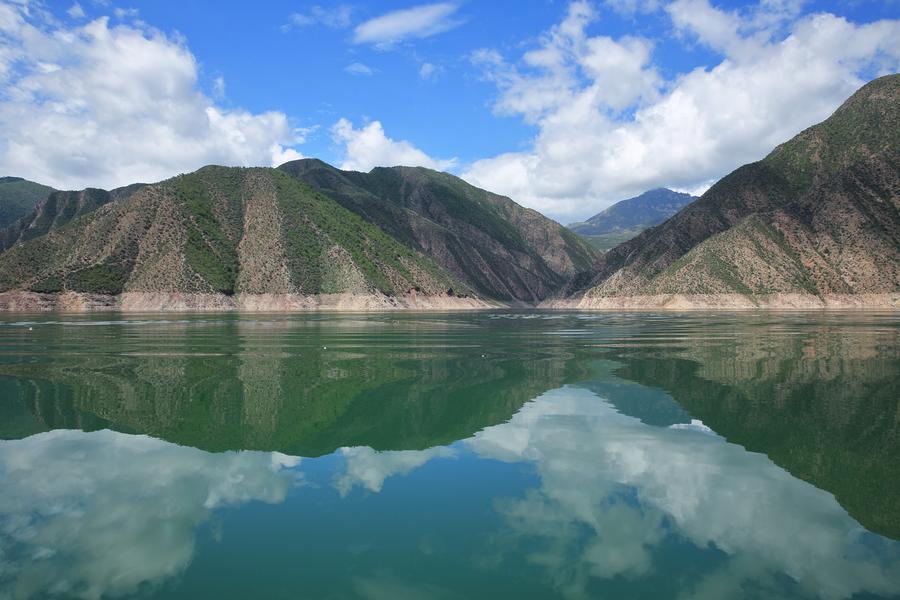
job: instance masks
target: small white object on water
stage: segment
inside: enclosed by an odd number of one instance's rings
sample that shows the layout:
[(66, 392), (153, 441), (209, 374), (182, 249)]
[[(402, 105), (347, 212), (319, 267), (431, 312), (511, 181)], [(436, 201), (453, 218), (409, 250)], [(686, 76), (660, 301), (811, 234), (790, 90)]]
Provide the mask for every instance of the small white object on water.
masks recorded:
[(29, 327), (28, 330), (28, 331), (32, 331), (33, 329), (33, 327)]
[(327, 346), (323, 346), (323, 350), (327, 350)]
[(485, 354), (482, 354), (481, 357), (484, 358), (485, 358)]

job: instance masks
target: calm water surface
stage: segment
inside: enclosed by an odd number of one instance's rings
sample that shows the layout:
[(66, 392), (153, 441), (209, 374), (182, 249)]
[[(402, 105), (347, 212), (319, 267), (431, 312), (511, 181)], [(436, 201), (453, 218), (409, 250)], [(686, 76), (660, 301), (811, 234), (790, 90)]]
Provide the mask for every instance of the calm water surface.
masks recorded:
[(467, 314), (133, 317), (0, 316), (0, 599), (39, 598), (709, 598), (898, 598), (900, 588), (900, 316), (871, 314), (681, 315), (500, 312)]

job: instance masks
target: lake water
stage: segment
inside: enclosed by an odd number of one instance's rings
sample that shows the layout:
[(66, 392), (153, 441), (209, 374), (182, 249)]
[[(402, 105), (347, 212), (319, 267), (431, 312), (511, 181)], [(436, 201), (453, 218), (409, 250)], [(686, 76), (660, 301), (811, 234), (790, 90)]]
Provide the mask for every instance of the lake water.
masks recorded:
[(532, 312), (445, 314), (109, 317), (3, 316), (0, 330), (0, 598), (422, 598), (900, 598), (900, 316), (871, 314), (591, 314)]

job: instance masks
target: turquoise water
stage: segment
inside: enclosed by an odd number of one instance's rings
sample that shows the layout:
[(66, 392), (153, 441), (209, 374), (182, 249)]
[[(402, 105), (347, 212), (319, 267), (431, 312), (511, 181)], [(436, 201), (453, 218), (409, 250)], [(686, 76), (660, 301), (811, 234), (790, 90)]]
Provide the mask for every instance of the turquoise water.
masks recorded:
[(592, 314), (534, 312), (454, 314), (138, 317), (3, 316), (0, 332), (0, 598), (898, 598), (900, 588), (900, 317), (889, 314)]

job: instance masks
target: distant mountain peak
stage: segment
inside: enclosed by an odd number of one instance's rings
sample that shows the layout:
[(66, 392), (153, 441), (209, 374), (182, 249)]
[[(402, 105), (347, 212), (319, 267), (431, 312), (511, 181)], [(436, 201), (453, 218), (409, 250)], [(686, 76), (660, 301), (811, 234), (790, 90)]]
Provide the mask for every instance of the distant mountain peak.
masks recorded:
[(568, 228), (584, 237), (599, 249), (604, 250), (635, 236), (645, 229), (658, 225), (673, 215), (696, 198), (688, 194), (674, 191), (667, 188), (656, 188), (629, 199), (619, 201), (583, 222), (569, 224)]
[(656, 188), (644, 192), (634, 197), (617, 202), (583, 222), (570, 224), (569, 228), (577, 233), (584, 235), (599, 235), (628, 230), (642, 230), (660, 223), (697, 198), (688, 194), (674, 191), (667, 188)]

